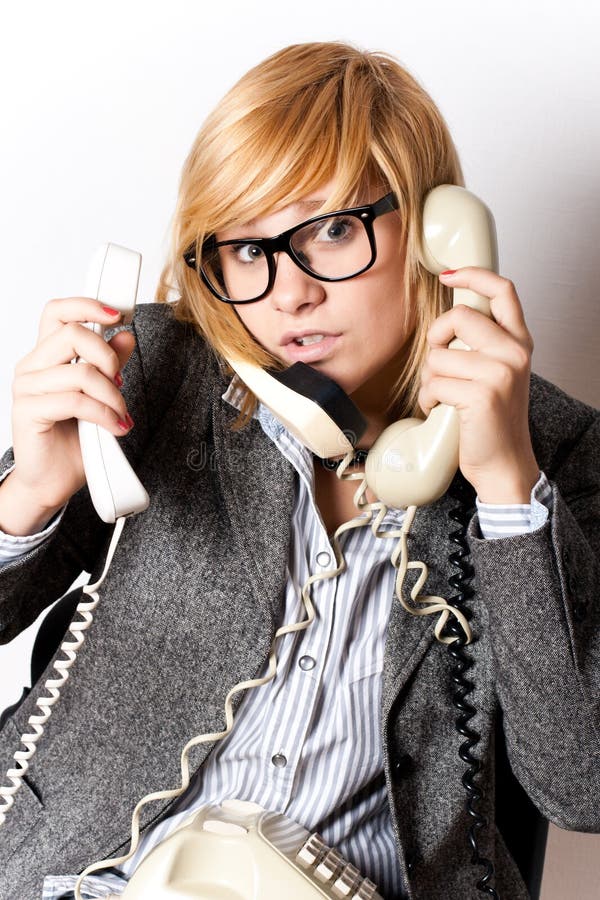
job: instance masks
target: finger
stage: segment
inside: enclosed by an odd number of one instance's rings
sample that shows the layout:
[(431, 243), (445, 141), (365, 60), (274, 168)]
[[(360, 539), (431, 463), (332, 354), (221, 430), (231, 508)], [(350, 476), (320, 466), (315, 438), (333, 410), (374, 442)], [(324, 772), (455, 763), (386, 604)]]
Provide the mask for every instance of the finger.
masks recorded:
[(46, 370), (27, 373), (16, 379), (13, 385), (13, 399), (28, 396), (41, 396), (52, 393), (67, 393), (79, 391), (105, 405), (111, 407), (120, 419), (125, 419), (128, 411), (125, 401), (119, 389), (93, 366), (85, 363), (74, 365), (69, 364), (52, 367)]
[(529, 335), (524, 316), (523, 309), (513, 282), (487, 269), (476, 267), (465, 267), (439, 276), (441, 282), (450, 287), (470, 290), (489, 299), (493, 318), (502, 328), (524, 341)]
[(472, 350), (478, 350), (485, 346), (495, 342), (502, 337), (502, 331), (496, 323), (479, 311), (461, 304), (441, 314), (431, 325), (427, 334), (427, 342), (433, 348), (447, 348), (449, 344), (455, 337), (460, 337)]
[(423, 368), (422, 377), (422, 386), (429, 391), (431, 384), (437, 378), (453, 379), (456, 383), (456, 389), (465, 382), (472, 382), (481, 387), (489, 397), (495, 397), (505, 405), (510, 405), (515, 398), (526, 392), (529, 384), (529, 368), (527, 364), (522, 367), (504, 359), (498, 360), (477, 352), (453, 350), (437, 350), (431, 352)]
[(13, 406), (13, 428), (15, 432), (19, 422), (32, 422), (40, 433), (50, 430), (56, 423), (74, 418), (100, 425), (118, 436), (125, 434), (134, 424), (132, 419), (120, 419), (111, 407), (96, 400), (81, 392), (74, 391), (62, 393), (52, 393), (41, 396), (30, 396), (20, 397)]
[(431, 326), (427, 335), (427, 341), (432, 349), (445, 349), (456, 336), (472, 350), (483, 352), (495, 358), (512, 361), (519, 369), (529, 364), (533, 348), (533, 342), (528, 332), (523, 335), (516, 336), (478, 311), (463, 305), (459, 305), (441, 315)]
[(435, 349), (430, 351), (422, 370), (423, 382), (439, 376), (471, 381), (483, 381), (489, 384), (503, 383), (510, 372), (510, 367), (504, 361), (500, 361), (476, 351), (448, 349)]
[(14, 373), (18, 376), (29, 371), (38, 371), (57, 365), (70, 362), (72, 358), (81, 357), (98, 368), (107, 377), (112, 381), (120, 368), (120, 360), (116, 350), (99, 335), (95, 334), (83, 325), (75, 322), (69, 322), (47, 336), (25, 357), (17, 363)]
[(440, 403), (455, 407), (457, 410), (468, 409), (473, 406), (481, 394), (481, 384), (475, 381), (458, 379), (441, 376), (434, 376), (421, 386), (418, 396), (418, 403), (426, 416), (431, 410)]
[(111, 309), (110, 305), (104, 304), (100, 301), (83, 297), (72, 297), (51, 300), (44, 307), (40, 321), (38, 333), (38, 342), (54, 332), (63, 325), (69, 322), (96, 322), (106, 325), (117, 325), (122, 314), (118, 311), (112, 313), (107, 311)]

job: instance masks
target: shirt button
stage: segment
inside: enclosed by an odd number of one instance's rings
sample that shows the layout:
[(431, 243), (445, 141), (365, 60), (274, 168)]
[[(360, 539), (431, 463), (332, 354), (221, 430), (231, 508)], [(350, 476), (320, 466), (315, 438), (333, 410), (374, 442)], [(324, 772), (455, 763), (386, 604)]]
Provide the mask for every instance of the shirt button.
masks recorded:
[(315, 666), (316, 662), (314, 658), (308, 655), (305, 655), (300, 658), (299, 663), (300, 668), (306, 671), (312, 670)]
[(321, 551), (316, 555), (316, 560), (319, 565), (323, 567), (327, 566), (331, 562), (331, 558), (330, 554), (326, 551)]
[(287, 766), (287, 759), (284, 754), (278, 753), (273, 756), (271, 760), (272, 763), (275, 767), (280, 768)]

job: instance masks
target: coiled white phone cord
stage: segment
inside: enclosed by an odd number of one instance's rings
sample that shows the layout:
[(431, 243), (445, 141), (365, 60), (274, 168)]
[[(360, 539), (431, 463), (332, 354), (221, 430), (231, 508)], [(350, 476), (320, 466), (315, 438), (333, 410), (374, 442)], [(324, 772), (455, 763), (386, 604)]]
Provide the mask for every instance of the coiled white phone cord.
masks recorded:
[[(20, 787), (29, 768), (29, 764), (37, 749), (37, 744), (51, 715), (52, 709), (59, 699), (61, 689), (69, 677), (69, 672), (85, 639), (85, 632), (92, 624), (94, 611), (99, 601), (98, 589), (104, 580), (110, 565), (125, 523), (125, 516), (116, 520), (102, 576), (96, 583), (82, 587), (82, 593), (90, 597), (89, 601), (82, 600), (77, 606), (74, 618), (69, 627), (69, 633), (75, 640), (65, 639), (59, 649), (68, 657), (54, 661), (54, 668), (59, 674), (59, 678), (48, 677), (42, 690), (50, 693), (45, 696), (41, 696), (35, 701), (42, 714), (31, 714), (27, 724), (35, 731), (21, 735), (21, 742), (27, 749), (15, 751), (14, 757), (17, 767), (9, 769), (5, 776), (10, 780), (11, 786), (0, 786), (0, 797), (3, 803), (0, 807), (0, 826), (4, 824), (8, 812), (14, 804), (14, 796)], [(76, 622), (75, 618), (78, 613), (83, 617)]]

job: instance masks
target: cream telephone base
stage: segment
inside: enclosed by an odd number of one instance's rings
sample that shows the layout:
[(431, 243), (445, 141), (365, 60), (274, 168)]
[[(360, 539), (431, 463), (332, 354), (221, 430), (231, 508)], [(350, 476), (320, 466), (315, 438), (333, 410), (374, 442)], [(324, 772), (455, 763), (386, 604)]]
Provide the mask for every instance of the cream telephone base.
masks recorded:
[(137, 869), (121, 897), (126, 900), (223, 900), (309, 900), (351, 898), (358, 900), (382, 900), (374, 884), (343, 858), (339, 852), (327, 846), (316, 832), (312, 834), (283, 815), (266, 811), (257, 804), (238, 800), (226, 800), (221, 805), (207, 806), (191, 816), (169, 837), (151, 851)]

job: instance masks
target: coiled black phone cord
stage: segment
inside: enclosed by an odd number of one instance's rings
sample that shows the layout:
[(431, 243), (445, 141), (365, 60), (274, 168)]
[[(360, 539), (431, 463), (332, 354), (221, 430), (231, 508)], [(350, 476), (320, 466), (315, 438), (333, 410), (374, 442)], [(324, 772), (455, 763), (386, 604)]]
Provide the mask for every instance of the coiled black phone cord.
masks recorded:
[[(447, 646), (452, 661), (451, 678), (456, 687), (452, 700), (459, 713), (455, 723), (458, 733), (466, 738), (459, 748), (459, 757), (469, 765), (461, 780), (467, 794), (466, 810), (471, 819), (468, 834), (469, 841), (473, 850), (472, 863), (484, 867), (486, 872), (476, 885), (480, 892), (499, 900), (499, 895), (490, 883), (495, 874), (492, 862), (480, 854), (477, 842), (477, 833), (489, 824), (487, 820), (475, 807), (483, 798), (483, 792), (474, 780), (481, 768), (481, 764), (471, 752), (480, 740), (480, 735), (467, 725), (477, 711), (465, 698), (473, 691), (474, 682), (465, 677), (465, 672), (473, 666), (473, 661), (465, 650), (466, 636), (456, 617), (451, 616), (442, 634), (457, 638)], [(458, 593), (447, 601), (460, 610), (470, 622), (473, 613), (465, 603), (473, 597), (475, 592), (470, 586), (474, 571), (468, 560), (469, 549), (466, 537), (467, 527), (473, 512), (474, 503), (472, 490), (459, 473), (451, 486), (449, 493), (460, 504), (449, 512), (449, 517), (461, 527), (449, 533), (449, 539), (460, 548), (450, 554), (449, 562), (460, 570), (449, 578), (449, 585)]]

